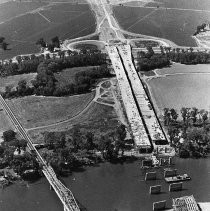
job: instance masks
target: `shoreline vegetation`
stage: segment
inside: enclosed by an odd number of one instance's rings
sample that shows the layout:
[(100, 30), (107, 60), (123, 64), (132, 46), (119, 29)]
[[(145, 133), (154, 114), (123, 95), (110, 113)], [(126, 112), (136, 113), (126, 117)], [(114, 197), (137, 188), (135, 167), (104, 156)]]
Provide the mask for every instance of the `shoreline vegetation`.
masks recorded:
[(171, 141), (171, 146), (173, 146), (177, 153), (180, 158), (205, 158), (210, 151), (210, 126), (208, 117), (208, 113), (205, 109), (200, 110), (194, 107), (192, 108), (186, 108), (184, 107), (180, 109), (181, 118), (178, 119), (179, 115), (175, 109), (171, 108), (164, 108), (163, 120), (165, 128), (166, 128)]
[(210, 64), (210, 53), (206, 52), (195, 52), (193, 48), (189, 48), (189, 50), (179, 49), (181, 48), (174, 48), (173, 51), (171, 47), (164, 47), (160, 46), (160, 54), (155, 52), (151, 46), (147, 46), (147, 52), (145, 52), (141, 51), (137, 53), (137, 71), (142, 72), (148, 72), (152, 70), (154, 70), (158, 68), (168, 67), (172, 65), (172, 61), (173, 62), (179, 63), (187, 65), (206, 64)]
[(40, 171), (42, 167), (40, 165), (36, 159), (36, 155), (32, 152), (29, 152), (28, 148), (27, 147), (27, 141), (23, 139), (20, 138), (18, 134), (17, 134), (12, 130), (8, 130), (3, 132), (3, 142), (1, 142), (0, 149), (0, 177), (1, 179), (0, 184), (2, 184), (2, 186), (7, 185), (16, 181), (27, 180), (32, 180), (36, 179), (40, 177)]
[[(83, 166), (94, 165), (105, 161), (114, 162), (122, 162), (127, 161), (128, 157), (124, 155), (124, 151), (130, 149), (134, 144), (129, 140), (125, 140), (126, 136), (126, 127), (123, 125), (116, 126), (107, 132), (95, 135), (94, 131), (87, 130), (79, 125), (75, 125), (71, 130), (60, 132), (43, 132), (43, 140), (44, 144), (38, 144), (36, 147), (48, 164), (52, 166), (58, 176), (67, 176), (76, 169), (83, 168)], [(1, 167), (0, 177), (8, 182), (7, 184), (17, 180), (36, 180), (42, 175), (41, 171), (42, 167), (36, 159), (36, 155), (32, 152), (29, 152), (27, 148), (27, 142), (24, 140), (19, 138), (17, 134), (12, 130), (8, 130), (3, 133), (3, 141), (0, 147), (0, 169)], [(13, 172), (13, 174), (7, 172), (9, 171)]]

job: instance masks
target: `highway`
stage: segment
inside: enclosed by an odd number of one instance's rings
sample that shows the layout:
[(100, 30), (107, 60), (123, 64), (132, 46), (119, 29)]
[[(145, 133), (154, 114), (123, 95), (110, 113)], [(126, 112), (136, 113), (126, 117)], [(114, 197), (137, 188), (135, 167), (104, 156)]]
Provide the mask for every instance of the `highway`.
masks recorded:
[(156, 141), (161, 141), (166, 143), (167, 138), (162, 128), (158, 118), (153, 107), (149, 100), (149, 97), (148, 97), (143, 84), (140, 78), (132, 61), (131, 47), (128, 45), (121, 45), (118, 47), (119, 53), (120, 55), (124, 64), (125, 70), (129, 79), (131, 82), (131, 89), (132, 89), (135, 96), (137, 105), (141, 114), (143, 120), (145, 124), (146, 129), (147, 129), (152, 141), (153, 146), (154, 146)]
[(15, 115), (6, 102), (0, 94), (0, 103), (2, 106), (4, 110), (14, 125), (16, 129), (22, 137), (24, 139), (27, 141), (28, 148), (36, 154), (36, 157), (38, 161), (43, 167), (42, 171), (46, 178), (49, 182), (60, 199), (63, 204), (64, 208), (65, 211), (80, 211), (80, 209), (72, 193), (69, 189), (65, 187), (57, 177), (54, 171), (50, 165), (47, 165), (46, 161), (45, 161), (34, 146), (31, 139)]
[(131, 88), (130, 83), (126, 75), (124, 67), (118, 52), (117, 47), (113, 46), (107, 46), (107, 50), (111, 59), (113, 67), (115, 71), (119, 86), (124, 106), (127, 116), (128, 121), (132, 132), (132, 136), (134, 141), (137, 148), (141, 149), (145, 149), (145, 151), (150, 151), (151, 149), (151, 145), (149, 135), (145, 129), (145, 127), (135, 100), (135, 96), (134, 96)]

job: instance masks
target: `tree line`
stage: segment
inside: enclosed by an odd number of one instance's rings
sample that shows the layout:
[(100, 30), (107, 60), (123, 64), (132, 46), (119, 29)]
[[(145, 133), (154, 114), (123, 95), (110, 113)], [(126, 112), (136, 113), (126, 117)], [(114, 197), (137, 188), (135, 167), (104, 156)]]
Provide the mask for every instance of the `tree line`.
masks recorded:
[(146, 53), (142, 51), (140, 52), (138, 52), (137, 58), (137, 62), (138, 66), (137, 67), (137, 71), (149, 71), (158, 68), (162, 68), (170, 65), (171, 64), (170, 60), (166, 54), (155, 54), (151, 46), (149, 46), (147, 47), (147, 51)]
[(38, 45), (42, 47), (42, 48), (46, 48), (51, 52), (53, 52), (55, 48), (60, 48), (60, 41), (58, 36), (56, 36), (52, 38), (50, 43), (48, 43), (42, 38), (41, 37), (38, 41), (37, 39), (36, 45)]
[(99, 52), (100, 51), (94, 52), (88, 52), (85, 54), (74, 51), (66, 50), (68, 51), (62, 51), (58, 52), (58, 53), (59, 58), (58, 59), (54, 53), (52, 59), (49, 54), (37, 56), (33, 54), (29, 56), (18, 56), (16, 57), (17, 63), (11, 61), (4, 63), (0, 64), (0, 76), (3, 77), (13, 75), (25, 74), (30, 73), (36, 73), (38, 68), (39, 64), (43, 63), (43, 62), (47, 64), (49, 69), (53, 72), (58, 72), (66, 68), (78, 67), (87, 66), (94, 66), (101, 65), (106, 63), (106, 54)]
[(198, 64), (209, 64), (210, 62), (210, 53), (206, 52), (195, 52), (193, 48), (189, 48), (188, 50), (181, 49), (179, 48), (173, 49), (170, 47), (166, 47), (160, 46), (160, 52), (162, 53), (155, 53), (152, 47), (151, 46), (147, 46), (147, 52), (138, 52), (137, 57), (137, 63), (138, 65), (137, 70), (140, 71), (148, 71), (153, 70), (159, 68), (167, 67), (171, 65), (171, 61), (183, 64), (191, 65)]
[[(23, 176), (26, 169), (27, 170), (32, 169), (36, 171), (37, 171), (41, 168), (36, 160), (36, 157), (32, 154), (26, 151), (27, 141), (23, 139), (19, 139), (16, 133), (12, 130), (8, 130), (3, 132), (3, 137), (4, 141), (1, 143), (0, 148), (0, 168), (4, 168), (9, 167), (13, 169), (18, 175)], [(15, 150), (17, 150), (17, 154), (16, 155), (14, 154)], [(20, 152), (22, 151), (23, 153)]]
[(25, 80), (20, 80), (17, 87), (14, 90), (12, 86), (6, 86), (5, 91), (2, 95), (5, 98), (11, 98), (32, 95), (55, 96), (59, 97), (85, 93), (89, 92), (99, 78), (106, 78), (112, 76), (109, 71), (105, 64), (94, 68), (90, 70), (79, 71), (79, 72), (75, 74), (74, 79), (75, 82), (67, 84), (63, 84), (58, 81), (57, 80), (54, 73), (50, 68), (50, 63), (40, 63), (37, 69), (37, 75), (35, 79), (31, 81), (32, 85), (33, 86), (29, 86)]
[(200, 110), (194, 107), (190, 108), (183, 107), (180, 111), (181, 118), (177, 118), (180, 117), (176, 110), (172, 108), (173, 109), (165, 108), (164, 111), (163, 118), (164, 124), (168, 132), (171, 142), (172, 146), (174, 146), (177, 151), (180, 157), (205, 157), (209, 149), (210, 139), (210, 126), (208, 120), (208, 112), (203, 109)]
[[(93, 164), (101, 161), (101, 159), (112, 161), (113, 159), (117, 159), (119, 155), (123, 155), (125, 147), (126, 141), (125, 142), (126, 133), (125, 126), (121, 125), (113, 129), (113, 131), (105, 134), (96, 136), (93, 131), (87, 131), (85, 132), (80, 129), (79, 125), (75, 125), (70, 133), (66, 131), (64, 132), (44, 132), (44, 141), (48, 149), (44, 151), (42, 155), (46, 160), (54, 169), (58, 173), (62, 172), (63, 169), (73, 170), (75, 168), (82, 166), (82, 165)], [(98, 155), (97, 152), (100, 152), (101, 155)]]

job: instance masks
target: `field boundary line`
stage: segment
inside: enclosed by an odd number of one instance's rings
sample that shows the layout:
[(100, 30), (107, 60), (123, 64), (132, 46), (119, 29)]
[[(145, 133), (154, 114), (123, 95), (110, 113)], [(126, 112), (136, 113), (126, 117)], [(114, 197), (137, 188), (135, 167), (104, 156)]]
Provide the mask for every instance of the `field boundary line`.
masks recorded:
[(51, 23), (53, 22), (42, 14), (40, 13), (42, 12), (37, 12), (37, 14), (38, 14), (46, 20), (47, 22)]
[(134, 23), (125, 30), (128, 30), (134, 26), (138, 23), (144, 20), (157, 11), (159, 9), (156, 9), (152, 11), (145, 16), (140, 19), (139, 19)]

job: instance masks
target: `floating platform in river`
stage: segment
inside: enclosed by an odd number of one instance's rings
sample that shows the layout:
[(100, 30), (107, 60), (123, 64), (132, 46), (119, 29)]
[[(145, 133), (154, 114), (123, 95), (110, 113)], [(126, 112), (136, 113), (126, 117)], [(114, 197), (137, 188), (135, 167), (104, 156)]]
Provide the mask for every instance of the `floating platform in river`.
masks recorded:
[(166, 182), (170, 183), (171, 182), (179, 182), (191, 180), (191, 178), (186, 174), (182, 174), (184, 175), (179, 175), (170, 177), (166, 177), (164, 178)]

